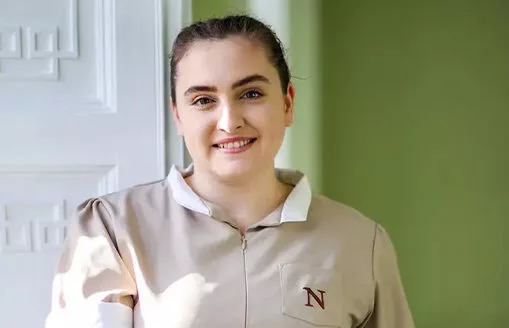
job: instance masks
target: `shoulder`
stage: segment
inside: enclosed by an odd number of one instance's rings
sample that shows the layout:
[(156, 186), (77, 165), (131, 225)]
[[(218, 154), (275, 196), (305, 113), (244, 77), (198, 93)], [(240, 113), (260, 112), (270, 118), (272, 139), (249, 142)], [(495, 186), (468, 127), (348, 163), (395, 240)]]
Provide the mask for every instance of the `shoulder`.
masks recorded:
[(364, 215), (362, 212), (348, 205), (331, 199), (325, 196), (318, 194), (313, 194), (308, 216), (308, 220), (316, 225), (335, 233), (338, 237), (340, 236), (347, 239), (358, 240), (362, 240), (370, 244), (374, 239), (378, 229), (380, 228), (378, 223)]
[(140, 219), (144, 221), (149, 217), (153, 222), (157, 219), (168, 205), (172, 199), (171, 192), (166, 179), (159, 180), (126, 188), (107, 194), (87, 199), (80, 203), (75, 214), (78, 218), (78, 224), (103, 224), (110, 233), (132, 226), (136, 226), (140, 223)]
[(377, 223), (363, 214), (362, 212), (350, 206), (338, 201), (329, 198), (323, 195), (317, 194), (313, 194), (310, 209), (309, 215), (319, 217), (323, 220), (328, 220), (368, 227), (373, 228)]
[(166, 178), (159, 180), (126, 188), (107, 194), (85, 200), (78, 206), (77, 219), (70, 222), (71, 230), (75, 232), (75, 236), (86, 234), (93, 230), (93, 235), (101, 235), (108, 236), (115, 244), (124, 245), (135, 240), (147, 240), (156, 233), (169, 215), (168, 209), (172, 206), (172, 195)]
[(127, 209), (134, 209), (147, 206), (159, 205), (166, 202), (171, 196), (171, 191), (167, 180), (166, 178), (137, 185), (114, 192), (96, 197), (96, 201), (101, 202), (110, 213), (112, 216), (116, 216)]

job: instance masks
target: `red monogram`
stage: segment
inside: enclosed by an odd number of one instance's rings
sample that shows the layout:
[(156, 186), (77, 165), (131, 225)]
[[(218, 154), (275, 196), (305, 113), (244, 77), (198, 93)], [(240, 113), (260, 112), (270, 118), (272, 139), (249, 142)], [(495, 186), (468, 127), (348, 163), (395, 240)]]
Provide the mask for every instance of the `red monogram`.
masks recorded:
[(318, 297), (311, 288), (307, 287), (303, 287), (303, 289), (307, 291), (307, 304), (304, 305), (310, 307), (314, 307), (311, 303), (311, 297), (315, 298), (314, 299), (322, 309), (325, 309), (325, 302), (324, 297), (325, 291), (321, 290), (316, 290), (320, 293), (320, 297)]

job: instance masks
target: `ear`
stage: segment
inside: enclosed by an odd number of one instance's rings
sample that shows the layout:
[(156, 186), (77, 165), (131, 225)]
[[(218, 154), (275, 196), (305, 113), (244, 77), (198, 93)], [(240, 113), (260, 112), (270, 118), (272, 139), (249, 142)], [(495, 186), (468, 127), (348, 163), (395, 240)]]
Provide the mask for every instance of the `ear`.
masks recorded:
[(294, 107), (295, 93), (295, 89), (292, 82), (289, 82), (287, 89), (287, 90), (284, 101), (285, 103), (285, 126), (288, 127), (292, 125), (294, 117)]
[(177, 131), (177, 133), (179, 136), (183, 136), (183, 129), (180, 117), (178, 113), (176, 105), (173, 99), (171, 99), (170, 103), (170, 107)]

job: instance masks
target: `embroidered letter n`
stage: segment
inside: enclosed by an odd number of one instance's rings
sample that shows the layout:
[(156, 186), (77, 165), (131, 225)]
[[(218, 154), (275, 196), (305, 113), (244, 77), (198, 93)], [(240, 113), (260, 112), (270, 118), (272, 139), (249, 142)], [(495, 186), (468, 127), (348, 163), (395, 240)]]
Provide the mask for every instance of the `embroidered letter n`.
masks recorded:
[(316, 294), (314, 292), (311, 288), (307, 287), (302, 288), (307, 291), (307, 304), (304, 305), (310, 307), (314, 307), (311, 303), (311, 297), (315, 300), (322, 309), (325, 309), (325, 302), (324, 297), (325, 291), (321, 290), (316, 290), (320, 293), (320, 297)]

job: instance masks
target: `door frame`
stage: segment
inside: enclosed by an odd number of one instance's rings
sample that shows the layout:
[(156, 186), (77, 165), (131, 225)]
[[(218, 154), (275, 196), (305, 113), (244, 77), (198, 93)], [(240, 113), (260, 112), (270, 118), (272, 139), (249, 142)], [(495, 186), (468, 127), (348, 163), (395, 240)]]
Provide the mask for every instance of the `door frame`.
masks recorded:
[(183, 138), (177, 135), (176, 128), (170, 110), (170, 62), (169, 57), (172, 45), (181, 28), (192, 22), (192, 0), (155, 0), (155, 36), (158, 41), (157, 45), (155, 62), (156, 76), (156, 83), (157, 111), (161, 116), (158, 120), (159, 124), (158, 128), (159, 140), (164, 140), (163, 144), (159, 145), (160, 154), (164, 156), (160, 162), (165, 163), (163, 168), (161, 174), (167, 175), (172, 164), (183, 166), (189, 164), (189, 158), (184, 143)]

